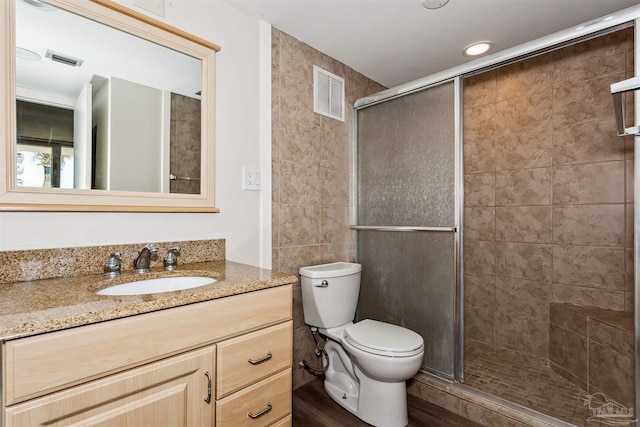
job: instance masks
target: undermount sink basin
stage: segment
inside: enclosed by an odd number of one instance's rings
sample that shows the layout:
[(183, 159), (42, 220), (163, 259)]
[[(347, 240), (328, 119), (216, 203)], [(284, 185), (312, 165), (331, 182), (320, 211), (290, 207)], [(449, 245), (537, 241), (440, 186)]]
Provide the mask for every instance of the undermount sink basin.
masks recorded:
[(116, 296), (150, 294), (175, 291), (189, 289), (206, 285), (216, 282), (212, 277), (188, 276), (186, 277), (168, 277), (134, 281), (129, 282), (108, 287), (100, 290), (95, 293), (102, 295)]

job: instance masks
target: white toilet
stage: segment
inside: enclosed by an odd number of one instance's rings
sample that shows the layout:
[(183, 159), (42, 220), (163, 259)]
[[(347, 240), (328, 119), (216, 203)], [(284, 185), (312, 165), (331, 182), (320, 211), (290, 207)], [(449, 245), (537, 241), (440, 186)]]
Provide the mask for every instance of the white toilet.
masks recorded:
[(406, 381), (418, 372), (424, 356), (424, 343), (421, 335), (402, 327), (368, 319), (353, 324), (360, 288), (361, 264), (338, 262), (300, 268), (302, 295), (305, 323), (312, 327), (317, 327), (319, 332), (328, 339), (325, 349), (329, 364), (325, 371), (324, 389), (336, 402), (364, 421), (378, 427), (399, 427), (408, 425)]

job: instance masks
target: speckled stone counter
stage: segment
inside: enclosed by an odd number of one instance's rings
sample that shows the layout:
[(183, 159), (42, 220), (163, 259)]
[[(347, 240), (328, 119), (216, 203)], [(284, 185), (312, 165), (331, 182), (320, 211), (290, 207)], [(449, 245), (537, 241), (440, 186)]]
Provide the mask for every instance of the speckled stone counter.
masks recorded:
[[(142, 275), (125, 272), (115, 279), (105, 279), (102, 274), (65, 277), (8, 283), (0, 285), (0, 339), (7, 340), (150, 312), (239, 294), (297, 282), (298, 278), (294, 275), (283, 274), (255, 267), (228, 261), (213, 261), (180, 265), (176, 272), (167, 272), (158, 266), (149, 273)], [(217, 282), (196, 288), (179, 291), (133, 296), (102, 296), (94, 293), (99, 289), (133, 280), (137, 280), (171, 276), (195, 276), (213, 277)]]

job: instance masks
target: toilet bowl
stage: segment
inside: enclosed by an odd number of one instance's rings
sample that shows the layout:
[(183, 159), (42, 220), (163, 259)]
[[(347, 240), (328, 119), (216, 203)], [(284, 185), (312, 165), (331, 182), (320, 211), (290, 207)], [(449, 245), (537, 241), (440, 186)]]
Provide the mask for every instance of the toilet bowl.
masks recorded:
[(380, 427), (400, 427), (408, 424), (406, 392), (406, 381), (418, 372), (424, 356), (424, 341), (420, 335), (406, 328), (374, 320), (368, 319), (353, 323), (359, 293), (361, 265), (353, 263), (333, 263), (300, 268), (305, 323), (316, 328), (327, 340), (325, 348), (327, 363), (324, 385), (326, 392), (340, 405), (367, 423)]

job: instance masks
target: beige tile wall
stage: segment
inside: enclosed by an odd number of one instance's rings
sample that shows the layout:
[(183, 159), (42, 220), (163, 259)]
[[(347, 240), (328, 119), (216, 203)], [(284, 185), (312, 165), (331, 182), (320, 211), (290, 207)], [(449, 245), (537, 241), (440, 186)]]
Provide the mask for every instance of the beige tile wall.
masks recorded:
[(616, 137), (609, 85), (632, 76), (633, 32), (629, 28), (468, 78), (464, 82), (465, 286), (465, 332), (467, 344), (474, 343), (544, 359), (548, 357), (549, 301), (631, 311), (633, 302), (633, 194), (632, 141)]
[[(353, 115), (350, 109), (356, 99), (384, 90), (382, 86), (294, 38), (274, 28), (272, 32), (272, 124), (273, 192), (273, 270), (297, 274), (300, 267), (328, 262), (353, 260), (353, 237), (349, 227), (351, 203), (350, 196), (350, 140)], [(347, 104), (346, 118), (344, 122), (313, 113), (313, 64), (345, 79), (345, 88)], [(299, 367), (299, 362), (305, 359), (316, 364), (313, 341), (309, 329), (304, 323), (299, 284), (294, 290), (294, 389), (315, 378)]]

